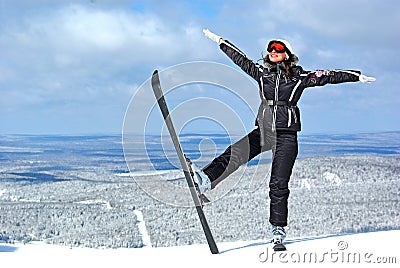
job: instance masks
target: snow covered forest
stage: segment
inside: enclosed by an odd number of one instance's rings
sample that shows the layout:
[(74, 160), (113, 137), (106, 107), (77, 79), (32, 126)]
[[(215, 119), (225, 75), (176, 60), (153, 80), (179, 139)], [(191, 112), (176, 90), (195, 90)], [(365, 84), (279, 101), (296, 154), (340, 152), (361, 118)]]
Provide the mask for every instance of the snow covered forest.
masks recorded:
[[(185, 245), (206, 242), (194, 208), (173, 207), (155, 200), (140, 189), (132, 176), (126, 176), (126, 165), (116, 142), (106, 155), (98, 146), (111, 141), (107, 139), (100, 141), (96, 139), (83, 143), (70, 140), (68, 150), (56, 141), (53, 145), (60, 151), (43, 153), (45, 149), (38, 146), (28, 152), (24, 149), (24, 144), (18, 143), (20, 147), (2, 146), (0, 178), (0, 241), (11, 243), (37, 241), (74, 247), (113, 248), (128, 247)], [(395, 155), (387, 156), (377, 155), (353, 154), (349, 155), (308, 157), (299, 159), (295, 165), (290, 185), (291, 193), (289, 199), (289, 237), (400, 229), (400, 159)], [(249, 191), (249, 175), (266, 178), (269, 167), (266, 163), (260, 167), (247, 166), (239, 182), (227, 195), (205, 207), (205, 212), (217, 242), (245, 240), (268, 239), (268, 221), (269, 205), (267, 179), (263, 179), (262, 185), (255, 191)], [(73, 153), (72, 145), (81, 149), (79, 156)], [(20, 154), (17, 159), (8, 157), (7, 153)], [(91, 151), (90, 158), (82, 147)], [(178, 179), (174, 183), (185, 183)]]

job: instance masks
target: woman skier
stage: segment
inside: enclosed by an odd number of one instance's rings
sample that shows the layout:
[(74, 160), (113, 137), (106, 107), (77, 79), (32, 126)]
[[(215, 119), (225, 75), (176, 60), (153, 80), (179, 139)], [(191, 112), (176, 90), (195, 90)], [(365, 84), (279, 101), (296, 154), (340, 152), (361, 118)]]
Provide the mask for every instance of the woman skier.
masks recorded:
[(237, 142), (227, 148), (223, 153), (201, 170), (193, 165), (195, 182), (201, 195), (212, 189), (220, 182), (244, 164), (264, 151), (272, 150), (273, 155), (269, 185), (270, 208), (269, 223), (275, 250), (286, 250), (282, 243), (286, 236), (285, 226), (287, 226), (288, 211), (289, 181), (298, 151), (297, 132), (301, 131), (300, 112), (297, 104), (305, 88), (310, 87), (349, 82), (373, 82), (375, 78), (362, 75), (360, 71), (348, 70), (329, 70), (305, 71), (302, 67), (297, 65), (299, 59), (293, 52), (291, 45), (285, 40), (271, 40), (266, 47), (268, 53), (263, 59), (263, 64), (261, 65), (247, 58), (245, 54), (228, 41), (206, 29), (203, 31), (206, 37), (219, 44), (220, 49), (239, 67), (258, 82), (262, 102), (258, 112), (255, 129)]

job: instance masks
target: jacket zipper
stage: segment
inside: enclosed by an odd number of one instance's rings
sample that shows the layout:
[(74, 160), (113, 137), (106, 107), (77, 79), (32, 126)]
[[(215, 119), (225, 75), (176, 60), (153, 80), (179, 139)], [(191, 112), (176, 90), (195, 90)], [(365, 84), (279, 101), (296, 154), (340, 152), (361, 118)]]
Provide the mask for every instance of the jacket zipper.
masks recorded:
[(279, 82), (281, 74), (281, 71), (278, 65), (278, 72), (276, 77), (275, 86), (275, 91), (274, 89), (275, 97), (274, 95), (275, 103), (273, 109), (273, 117), (272, 128), (272, 132), (275, 132), (276, 130), (276, 121), (277, 107), (279, 91)]

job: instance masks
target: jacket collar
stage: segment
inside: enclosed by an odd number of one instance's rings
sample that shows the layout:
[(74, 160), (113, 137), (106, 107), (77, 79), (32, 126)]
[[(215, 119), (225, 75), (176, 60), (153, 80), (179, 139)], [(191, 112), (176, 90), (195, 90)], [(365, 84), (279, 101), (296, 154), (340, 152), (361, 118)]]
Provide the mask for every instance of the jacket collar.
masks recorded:
[[(272, 71), (277, 71), (278, 69), (285, 70), (285, 66), (284, 62), (274, 63), (269, 60), (268, 55), (263, 58), (263, 66), (269, 70)], [(292, 67), (296, 66), (299, 60), (299, 59), (296, 54), (292, 54), (292, 55), (288, 62), (290, 67)]]

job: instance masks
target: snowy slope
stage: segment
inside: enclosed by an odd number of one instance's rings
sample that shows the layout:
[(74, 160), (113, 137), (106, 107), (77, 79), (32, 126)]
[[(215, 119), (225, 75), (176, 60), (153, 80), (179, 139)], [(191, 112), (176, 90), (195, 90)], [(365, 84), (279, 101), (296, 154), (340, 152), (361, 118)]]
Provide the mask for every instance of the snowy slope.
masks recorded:
[(400, 239), (400, 230), (375, 232), (345, 235), (330, 235), (326, 236), (288, 239), (287, 244), (288, 251), (281, 253), (275, 253), (271, 251), (271, 245), (265, 241), (255, 241), (219, 243), (220, 255), (211, 255), (206, 244), (175, 247), (166, 247), (154, 248), (148, 247), (132, 249), (107, 249), (73, 248), (40, 243), (22, 244), (0, 244), (0, 259), (1, 267), (175, 267), (258, 267), (285, 266), (308, 267), (312, 262), (324, 267), (328, 266), (341, 267), (345, 264), (356, 264), (360, 267), (368, 263), (368, 267), (380, 265), (388, 262), (387, 267), (397, 267), (400, 262), (400, 252), (397, 244)]

